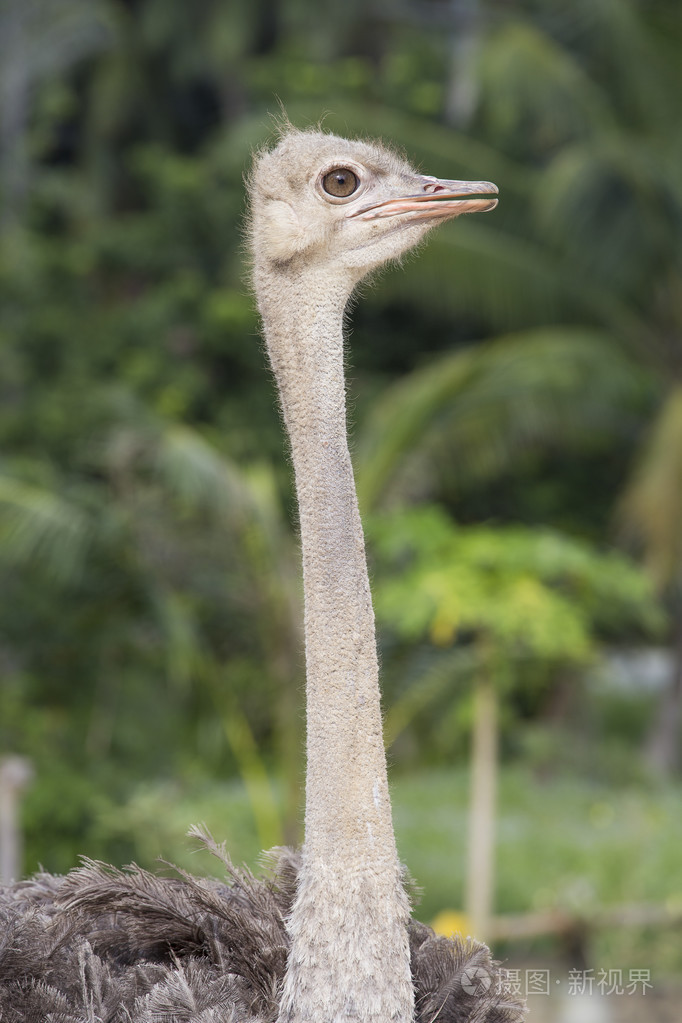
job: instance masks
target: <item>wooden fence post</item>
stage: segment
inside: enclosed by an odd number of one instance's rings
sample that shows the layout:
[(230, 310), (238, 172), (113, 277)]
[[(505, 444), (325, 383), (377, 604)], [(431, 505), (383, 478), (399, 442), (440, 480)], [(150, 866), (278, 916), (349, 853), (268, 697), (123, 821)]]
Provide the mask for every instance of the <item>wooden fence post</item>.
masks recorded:
[(21, 794), (33, 777), (33, 770), (30, 760), (22, 756), (10, 755), (0, 759), (0, 881), (5, 885), (20, 878), (22, 874), (23, 845), (19, 815), (19, 807)]

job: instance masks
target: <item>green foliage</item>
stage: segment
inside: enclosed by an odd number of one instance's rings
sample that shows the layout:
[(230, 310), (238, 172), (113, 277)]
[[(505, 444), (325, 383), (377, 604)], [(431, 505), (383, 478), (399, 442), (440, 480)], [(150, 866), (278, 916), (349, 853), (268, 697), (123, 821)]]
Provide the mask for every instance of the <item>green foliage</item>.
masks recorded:
[(428, 636), (436, 645), (447, 646), (459, 639), (472, 640), (501, 653), (504, 658), (523, 657), (580, 663), (591, 656), (598, 630), (615, 635), (634, 624), (648, 630), (661, 625), (660, 614), (647, 580), (622, 554), (594, 552), (587, 544), (548, 530), (530, 530), (519, 527), (458, 527), (438, 507), (424, 506), (374, 520), (370, 531), (380, 567), (387, 567), (386, 577), (380, 576), (374, 591), (378, 618), (411, 642)]
[[(624, 566), (557, 537), (558, 527), (605, 545), (614, 496), (636, 463), (623, 517), (661, 583), (676, 579), (679, 556), (679, 491), (672, 439), (680, 344), (679, 20), (664, 0), (483, 2), (475, 25), (434, 19), (434, 5), (346, 5), (186, 3), (176, 0), (54, 0), (48, 5), (9, 0), (0, 5), (0, 325), (0, 748), (28, 753), (38, 768), (27, 811), (29, 861), (65, 869), (79, 850), (118, 861), (136, 853), (155, 793), (236, 773), (248, 780), (263, 842), (296, 819), (301, 673), (299, 584), (289, 468), (282, 456), (281, 428), (243, 268), (241, 225), (248, 154), (269, 136), (280, 98), (293, 122), (391, 139), (431, 174), (498, 181), (503, 199), (494, 214), (444, 227), (403, 273), (386, 275), (358, 308), (350, 341), (360, 494), (368, 510), (423, 497), (441, 499), (460, 521), (543, 524), (541, 533), (456, 530), (444, 547), (463, 564), (454, 583), (436, 554), (404, 546), (408, 574), (430, 558), (431, 588), (412, 608), (411, 636), (426, 636), (441, 607), (436, 650), (399, 640), (412, 675), (402, 690), (394, 684), (387, 724), (408, 748), (410, 723), (472, 670), (469, 636), (484, 634), (525, 662), (525, 677), (547, 681), (537, 663), (586, 660), (601, 637), (617, 638), (625, 620), (639, 623), (649, 600)], [(420, 741), (423, 758), (446, 748), (468, 709), (452, 704)], [(122, 831), (111, 823), (127, 794), (145, 778), (149, 788)], [(278, 814), (265, 775), (286, 773), (286, 811)], [(457, 45), (468, 31), (474, 60), (462, 62)], [(416, 542), (433, 530), (415, 520)]]
[[(548, 529), (456, 525), (440, 507), (426, 505), (371, 518), (368, 531), (375, 564), (374, 600), (379, 625), (398, 638), (397, 652), (386, 646), (387, 675), (399, 693), (386, 717), (386, 736), (389, 744), (407, 730), (447, 757), (459, 754), (471, 726), (470, 682), (483, 672), (505, 691), (509, 701), (504, 713), (503, 730), (508, 733), (531, 706), (541, 707), (547, 691), (569, 672), (578, 673), (597, 660), (602, 642), (660, 633), (665, 621), (648, 580), (628, 558), (614, 551), (599, 552), (589, 544)], [(413, 673), (403, 651), (426, 643), (447, 652)]]
[(624, 529), (635, 537), (636, 542), (644, 549), (647, 567), (652, 578), (661, 590), (679, 585), (682, 574), (682, 531), (679, 526), (682, 519), (682, 385), (672, 389), (652, 426), (631, 479), (621, 501), (619, 513)]
[[(680, 793), (677, 787), (653, 791), (636, 786), (610, 785), (582, 779), (577, 772), (547, 782), (519, 768), (501, 772), (497, 829), (497, 863), (496, 906), (501, 914), (555, 909), (588, 917), (603, 907), (637, 903), (678, 906), (681, 894), (676, 866), (680, 836)], [(396, 779), (393, 785), (393, 803), (399, 849), (411, 873), (424, 885), (424, 897), (415, 914), (427, 921), (443, 908), (462, 908), (465, 878), (468, 786), (467, 772), (440, 769)], [(656, 963), (658, 977), (680, 972), (680, 949), (667, 927), (648, 931), (625, 928), (595, 933), (589, 952), (598, 965), (625, 968), (644, 962)], [(554, 742), (577, 745), (584, 752), (584, 736), (564, 735)]]
[[(502, 473), (522, 453), (559, 444), (585, 451), (595, 434), (610, 443), (629, 420), (651, 403), (652, 381), (631, 358), (627, 357), (600, 332), (583, 328), (542, 328), (502, 337), (486, 345), (470, 346), (442, 355), (398, 380), (379, 397), (363, 429), (357, 460), (357, 481), (361, 503), (368, 507), (394, 502), (414, 491), (444, 491), (444, 479), (452, 478), (456, 491)], [(587, 378), (600, 380), (599, 389), (583, 387)]]

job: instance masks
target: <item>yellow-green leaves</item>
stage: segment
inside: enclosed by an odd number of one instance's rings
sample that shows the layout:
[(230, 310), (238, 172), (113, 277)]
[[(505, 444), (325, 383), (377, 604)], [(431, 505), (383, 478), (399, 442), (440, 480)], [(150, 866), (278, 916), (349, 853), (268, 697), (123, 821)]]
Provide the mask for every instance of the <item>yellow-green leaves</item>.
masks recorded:
[(374, 595), (378, 620), (408, 641), (427, 640), (442, 648), (458, 643), (482, 642), (504, 659), (527, 658), (578, 663), (591, 658), (599, 635), (615, 636), (627, 627), (654, 631), (662, 618), (646, 578), (624, 556), (612, 552), (600, 553), (586, 544), (551, 530), (519, 527), (457, 527), (440, 508), (428, 506), (377, 518), (369, 527), (378, 566)]
[(624, 531), (636, 540), (641, 548), (646, 568), (657, 587), (664, 589), (682, 576), (682, 385), (672, 389), (653, 424), (630, 482), (620, 504), (619, 515)]

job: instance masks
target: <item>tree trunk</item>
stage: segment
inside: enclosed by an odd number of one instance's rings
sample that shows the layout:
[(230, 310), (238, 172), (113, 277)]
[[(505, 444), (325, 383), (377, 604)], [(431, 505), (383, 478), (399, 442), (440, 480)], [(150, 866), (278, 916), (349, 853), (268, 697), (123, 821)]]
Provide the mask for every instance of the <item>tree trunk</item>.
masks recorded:
[(479, 0), (455, 0), (451, 4), (452, 30), (450, 36), (450, 66), (445, 98), (445, 119), (448, 124), (460, 129), (467, 128), (475, 110), (478, 97), (477, 62), (480, 37), (480, 21)]
[(497, 694), (492, 680), (485, 670), (477, 677), (474, 695), (474, 713), (469, 821), (469, 841), (466, 904), (472, 935), (480, 940), (485, 940), (492, 912), (494, 880), (495, 807), (496, 801), (498, 726)]
[(0, 29), (4, 35), (2, 53), (4, 59), (0, 81), (0, 231), (6, 230), (19, 220), (26, 193), (28, 177), (28, 160), (26, 140), (28, 116), (29, 82), (28, 57), (24, 40), (25, 32), (25, 15), (19, 3), (7, 5), (0, 18)]

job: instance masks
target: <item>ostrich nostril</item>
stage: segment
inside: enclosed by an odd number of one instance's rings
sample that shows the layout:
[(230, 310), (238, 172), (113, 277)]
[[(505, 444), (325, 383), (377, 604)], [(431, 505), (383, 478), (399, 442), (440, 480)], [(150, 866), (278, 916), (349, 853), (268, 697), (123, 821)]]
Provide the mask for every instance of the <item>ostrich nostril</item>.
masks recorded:
[(438, 181), (438, 179), (432, 178), (424, 178), (423, 191), (431, 194), (446, 190), (445, 186)]

